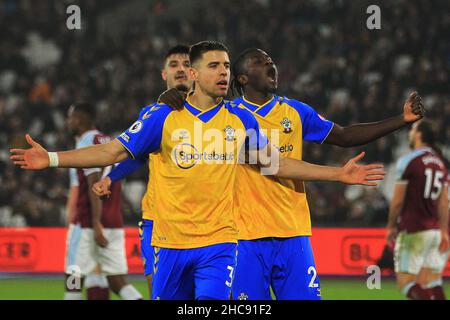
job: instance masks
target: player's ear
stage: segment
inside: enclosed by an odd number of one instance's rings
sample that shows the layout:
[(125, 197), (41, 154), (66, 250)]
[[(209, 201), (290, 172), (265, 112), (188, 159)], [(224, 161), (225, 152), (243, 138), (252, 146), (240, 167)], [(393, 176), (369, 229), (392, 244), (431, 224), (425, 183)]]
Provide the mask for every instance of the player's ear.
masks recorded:
[(198, 80), (198, 72), (194, 67), (190, 67), (189, 72), (190, 75), (192, 80), (194, 81)]
[(237, 77), (237, 81), (243, 86), (245, 86), (248, 82), (248, 76), (244, 75), (240, 75)]
[(165, 81), (167, 81), (167, 73), (165, 69), (162, 69), (161, 74), (162, 79)]

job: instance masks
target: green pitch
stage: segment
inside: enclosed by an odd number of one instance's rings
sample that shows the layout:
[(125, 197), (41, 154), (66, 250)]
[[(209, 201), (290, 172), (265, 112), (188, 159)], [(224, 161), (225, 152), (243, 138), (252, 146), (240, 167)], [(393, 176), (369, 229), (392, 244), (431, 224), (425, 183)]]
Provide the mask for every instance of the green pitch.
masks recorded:
[[(398, 290), (392, 278), (383, 278), (381, 282), (381, 289), (368, 290), (365, 279), (361, 278), (352, 278), (346, 279), (332, 278), (321, 278), (322, 295), (323, 299), (328, 300), (404, 300), (403, 296)], [(60, 300), (63, 296), (63, 279), (58, 277), (45, 278), (39, 277), (29, 277), (17, 279), (0, 279), (0, 300), (34, 300), (38, 299), (49, 300)], [(149, 299), (146, 282), (135, 277), (133, 277), (130, 282), (137, 288), (146, 299)], [(447, 297), (450, 297), (450, 283), (447, 283), (445, 288)], [(118, 299), (115, 295), (111, 294), (112, 299)]]

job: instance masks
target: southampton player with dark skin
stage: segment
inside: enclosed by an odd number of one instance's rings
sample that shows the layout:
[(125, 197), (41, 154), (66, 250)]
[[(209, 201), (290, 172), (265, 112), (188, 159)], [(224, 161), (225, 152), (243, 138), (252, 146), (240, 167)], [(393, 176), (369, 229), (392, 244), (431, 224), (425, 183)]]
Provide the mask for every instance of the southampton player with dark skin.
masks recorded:
[[(305, 223), (309, 227), (297, 228), (284, 227), (283, 232), (274, 233), (269, 228), (263, 233), (257, 232), (255, 228), (245, 226), (256, 224), (259, 219), (268, 219), (258, 213), (263, 212), (262, 208), (254, 212), (255, 220), (247, 219), (251, 207), (244, 207), (245, 211), (238, 215), (238, 226), (245, 231), (240, 238), (241, 256), (237, 266), (233, 291), (233, 295), (238, 298), (247, 291), (256, 293), (253, 299), (263, 299), (269, 297), (267, 284), (265, 290), (257, 287), (247, 276), (259, 261), (255, 256), (266, 256), (265, 265), (272, 263), (274, 269), (268, 268), (268, 273), (272, 279), (270, 283), (278, 299), (316, 299), (316, 291), (311, 288), (311, 283), (316, 277), (315, 285), (318, 289), (320, 296), (320, 284), (317, 276), (309, 279), (311, 268), (315, 268), (313, 252), (309, 244), (308, 234), (310, 221), (292, 213), (301, 210), (304, 214), (310, 210), (293, 205), (282, 207), (273, 206), (273, 211), (285, 217), (291, 214), (291, 220), (287, 220), (288, 226), (297, 223)], [(274, 62), (267, 53), (259, 49), (248, 49), (237, 58), (233, 66), (233, 89), (243, 96), (242, 100), (234, 100), (244, 107), (257, 108), (254, 114), (270, 104), (278, 87), (278, 71)], [(402, 115), (374, 123), (359, 124), (343, 127), (335, 123), (325, 137), (320, 143), (325, 143), (345, 147), (351, 147), (365, 144), (405, 126), (410, 122), (420, 119), (423, 115), (423, 106), (420, 96), (414, 91), (404, 104), (404, 111)], [(311, 117), (299, 117), (301, 124), (297, 123), (295, 118), (290, 118), (292, 128), (302, 127), (304, 132), (303, 140), (315, 141), (308, 138), (308, 128), (313, 127)], [(298, 201), (303, 201), (307, 209), (306, 200), (301, 200), (305, 191), (304, 187), (294, 187), (297, 194), (292, 196), (291, 203)], [(265, 126), (270, 119), (277, 110), (272, 110), (265, 116), (257, 117), (263, 129), (273, 129)], [(270, 187), (266, 186), (263, 190), (274, 193), (272, 199), (276, 199), (276, 194), (281, 194), (282, 188), (277, 186)], [(278, 242), (272, 242), (273, 251), (267, 251), (267, 240), (273, 237), (280, 237)], [(272, 253), (284, 252), (282, 261), (271, 260)], [(251, 175), (251, 169), (237, 177), (247, 177), (247, 182), (256, 178)], [(274, 109), (284, 107), (283, 100), (279, 99), (279, 103), (274, 105)], [(246, 199), (251, 199), (255, 192), (249, 191)], [(238, 203), (245, 204), (245, 200), (238, 197)], [(252, 202), (260, 201), (257, 193)], [(300, 246), (304, 249), (298, 251), (291, 249)], [(293, 141), (294, 148), (302, 145)], [(293, 186), (299, 186), (298, 182), (293, 182)], [(280, 269), (283, 277), (275, 270)], [(238, 188), (245, 190), (239, 183)], [(279, 183), (287, 184), (281, 180)], [(290, 115), (289, 110), (285, 115)], [(261, 244), (265, 247), (262, 251)]]

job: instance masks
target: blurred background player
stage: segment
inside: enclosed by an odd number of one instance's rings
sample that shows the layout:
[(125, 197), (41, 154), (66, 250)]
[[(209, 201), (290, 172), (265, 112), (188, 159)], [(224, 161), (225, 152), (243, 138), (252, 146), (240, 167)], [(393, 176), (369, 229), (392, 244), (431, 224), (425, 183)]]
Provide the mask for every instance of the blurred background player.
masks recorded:
[[(438, 268), (437, 267), (437, 272), (432, 272), (427, 279), (425, 287), (430, 291), (435, 300), (446, 300), (445, 292), (443, 286), (443, 273), (444, 271), (450, 256), (450, 246), (446, 252), (442, 253), (442, 259), (440, 264)], [(450, 186), (450, 173), (447, 177), (447, 188), (449, 204), (448, 210), (450, 215), (450, 194), (449, 190)], [(444, 158), (447, 169), (450, 168), (450, 164), (448, 160)], [(450, 216), (449, 217), (449, 236), (450, 234)]]
[[(77, 218), (82, 230), (76, 228), (72, 230), (79, 235), (69, 234), (70, 257), (67, 262), (67, 277), (77, 275), (78, 271), (83, 278), (92, 273), (99, 266), (101, 270), (107, 277), (108, 283), (111, 290), (125, 300), (143, 299), (140, 293), (131, 285), (126, 282), (125, 276), (128, 272), (125, 251), (125, 242), (122, 217), (121, 202), (121, 183), (115, 183), (111, 186), (112, 192), (111, 196), (104, 202), (97, 198), (91, 189), (93, 184), (101, 179), (102, 170), (98, 168), (77, 169), (78, 191), (76, 207)], [(110, 138), (95, 129), (94, 123), (95, 119), (94, 107), (86, 103), (80, 103), (70, 106), (68, 114), (68, 128), (77, 138), (76, 149), (109, 142)], [(83, 279), (80, 280), (81, 287), (66, 288), (66, 299), (75, 300), (82, 300)], [(91, 286), (93, 282), (86, 278), (85, 285)]]
[(443, 256), (449, 245), (448, 232), (448, 198), (447, 179), (448, 171), (440, 154), (435, 145), (435, 135), (432, 122), (423, 120), (414, 124), (409, 133), (410, 146), (413, 152), (400, 158), (397, 163), (396, 181), (393, 197), (391, 202), (387, 227), (387, 239), (397, 236), (394, 253), (394, 260), (398, 286), (404, 295), (413, 300), (443, 298), (442, 282), (434, 285), (429, 290), (431, 275), (441, 271)]
[[(78, 244), (80, 240), (82, 231), (77, 214), (77, 207), (79, 191), (79, 186), (77, 174), (77, 170), (73, 168), (69, 169), (70, 181), (70, 187), (68, 197), (66, 210), (68, 229), (66, 243), (66, 249), (65, 270), (68, 271), (70, 266), (74, 265), (74, 261)], [(108, 283), (106, 277), (102, 275), (98, 264), (93, 273), (87, 275), (83, 285), (86, 289), (86, 295), (88, 300), (109, 300), (109, 292)], [(79, 295), (70, 293), (68, 287), (68, 276), (66, 276), (65, 283), (65, 299), (71, 299), (72, 297), (79, 298)]]
[[(151, 184), (153, 181), (152, 176), (157, 170), (157, 166), (160, 160), (157, 155), (149, 155), (149, 177), (147, 189), (142, 199), (141, 205), (142, 213), (142, 220), (139, 222), (141, 250), (144, 268), (144, 274), (147, 280), (151, 298), (152, 289), (153, 259), (154, 250), (151, 245), (153, 222), (153, 213), (151, 209), (152, 203), (152, 189)], [(165, 55), (163, 68), (161, 72), (161, 77), (166, 83), (167, 89), (174, 88), (181, 92), (186, 93), (192, 88), (192, 80), (188, 72), (190, 67), (189, 56), (189, 46), (178, 45), (168, 50), (167, 54)], [(111, 184), (122, 179), (146, 163), (138, 160), (133, 160), (129, 159), (122, 162), (117, 166), (104, 178), (95, 184), (104, 184), (104, 189), (109, 189)], [(139, 118), (152, 109), (154, 105), (150, 105), (142, 109), (140, 113)]]

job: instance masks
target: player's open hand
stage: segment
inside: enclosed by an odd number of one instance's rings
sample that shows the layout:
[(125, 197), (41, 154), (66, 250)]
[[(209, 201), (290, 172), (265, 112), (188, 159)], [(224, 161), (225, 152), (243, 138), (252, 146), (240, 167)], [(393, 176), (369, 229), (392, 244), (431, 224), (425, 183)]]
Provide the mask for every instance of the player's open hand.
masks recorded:
[(340, 177), (340, 181), (346, 184), (357, 184), (369, 186), (377, 186), (379, 182), (384, 179), (386, 171), (382, 170), (384, 166), (380, 164), (358, 165), (357, 162), (361, 160), (364, 157), (365, 153), (364, 151), (357, 156), (349, 160), (342, 169)]
[(159, 102), (166, 104), (172, 109), (175, 110), (182, 110), (184, 107), (184, 103), (186, 99), (187, 95), (186, 93), (182, 92), (181, 92), (175, 88), (173, 88), (165, 91), (159, 96), (158, 101)]
[(102, 199), (104, 199), (108, 198), (111, 194), (110, 187), (112, 182), (111, 180), (108, 176), (93, 184), (92, 189), (92, 190), (96, 195)]
[(439, 252), (442, 254), (449, 250), (450, 246), (450, 242), (448, 232), (441, 232), (441, 241), (439, 247)]
[(403, 118), (404, 116), (404, 121), (408, 123), (414, 122), (423, 118), (425, 111), (422, 101), (422, 99), (418, 92), (414, 91), (409, 96), (406, 101), (404, 105), (404, 111)]
[(99, 223), (95, 223), (93, 226), (94, 235), (94, 239), (98, 246), (104, 248), (108, 245), (108, 241), (105, 237), (103, 231), (103, 226)]
[(28, 133), (25, 137), (27, 142), (31, 145), (30, 149), (10, 149), (11, 154), (12, 154), (10, 158), (15, 165), (19, 166), (23, 169), (34, 170), (38, 170), (43, 169), (49, 167), (49, 158), (47, 150), (43, 148), (40, 144), (34, 141)]

